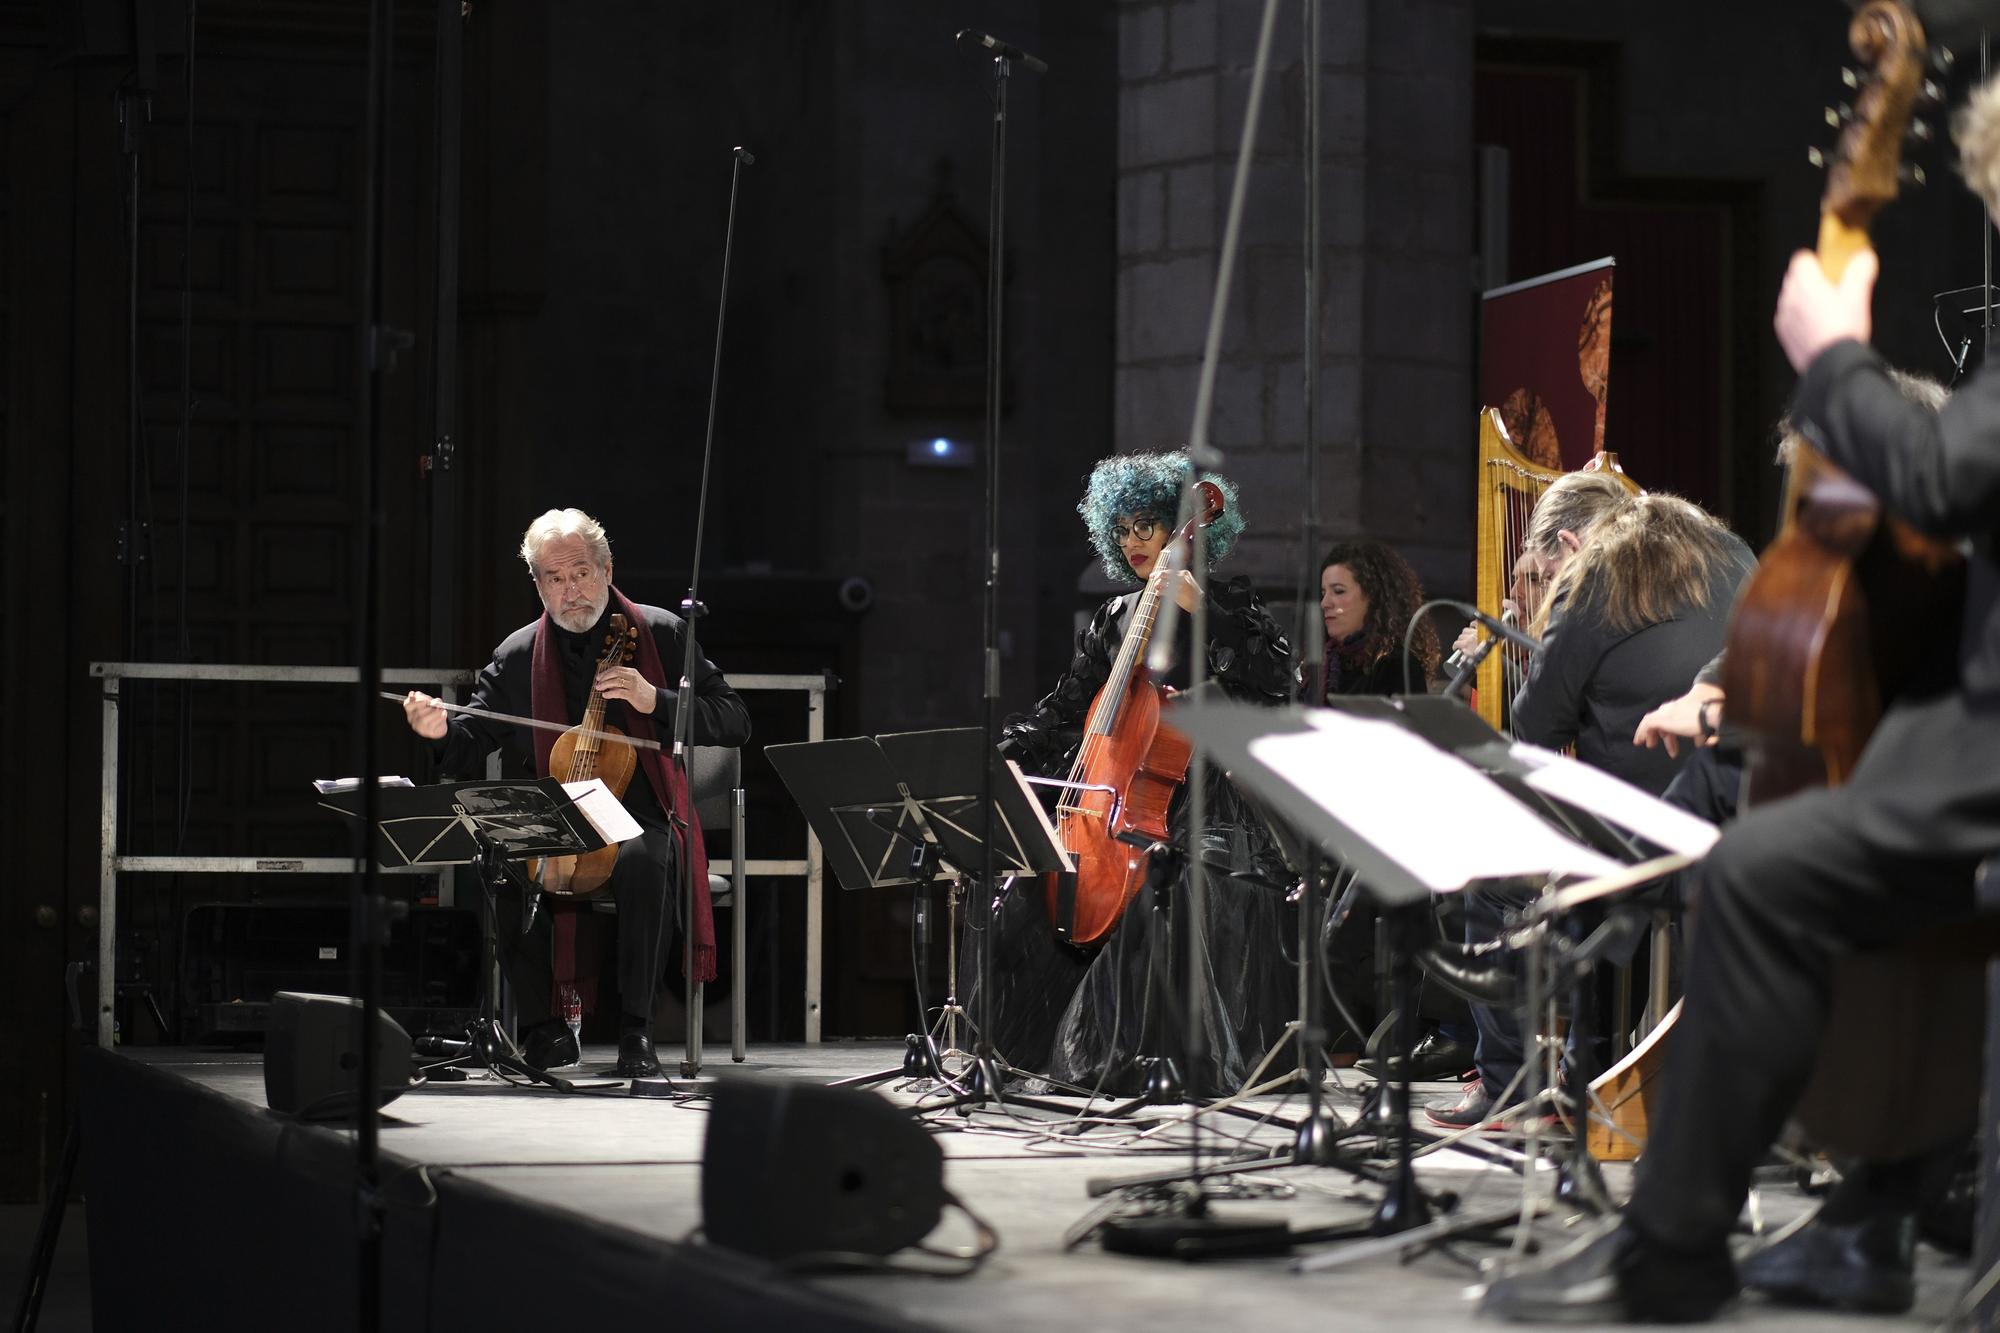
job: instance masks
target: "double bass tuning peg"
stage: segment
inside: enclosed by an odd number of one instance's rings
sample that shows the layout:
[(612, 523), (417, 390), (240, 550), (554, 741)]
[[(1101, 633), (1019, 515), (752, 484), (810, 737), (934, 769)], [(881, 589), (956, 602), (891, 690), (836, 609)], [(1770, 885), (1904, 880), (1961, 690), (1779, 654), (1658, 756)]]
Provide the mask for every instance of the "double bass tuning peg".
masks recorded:
[(1926, 78), (1921, 85), (1917, 97), (1917, 105), (1926, 108), (1933, 108), (1941, 105), (1944, 100), (1944, 94), (1940, 85), (1934, 80)]
[(1941, 76), (1949, 75), (1955, 62), (1954, 53), (1947, 47), (1939, 45), (1930, 50), (1928, 63), (1933, 72)]
[(1906, 161), (1899, 163), (1897, 170), (1898, 181), (1904, 186), (1921, 187), (1927, 183), (1927, 177), (1923, 167)]
[(1906, 139), (1910, 144), (1918, 146), (1928, 146), (1935, 141), (1935, 132), (1927, 120), (1917, 118), (1912, 120), (1906, 133)]
[(1823, 108), (1823, 118), (1828, 126), (1837, 130), (1853, 120), (1853, 107), (1845, 102)]

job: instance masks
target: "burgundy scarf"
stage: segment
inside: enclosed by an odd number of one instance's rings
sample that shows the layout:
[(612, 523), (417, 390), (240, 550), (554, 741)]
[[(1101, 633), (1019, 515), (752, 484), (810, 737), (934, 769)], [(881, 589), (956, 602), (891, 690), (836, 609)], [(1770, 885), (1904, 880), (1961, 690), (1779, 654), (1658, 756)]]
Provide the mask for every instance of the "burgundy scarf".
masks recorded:
[[(714, 981), (717, 959), (706, 851), (692, 808), (684, 773), (659, 749), (638, 749), (638, 764), (661, 807), (697, 835), (682, 839), (682, 852), (692, 859), (695, 981)], [(546, 611), (537, 628), (532, 654), (531, 713), (534, 719), (576, 725), (567, 714), (561, 667)], [(637, 631), (636, 669), (659, 690), (669, 689), (668, 677), (645, 617), (614, 586), (610, 591), (610, 610), (622, 612)], [(627, 734), (650, 741), (659, 739), (651, 716), (625, 706), (623, 727)], [(556, 733), (537, 729), (534, 734), (537, 774), (547, 776)], [(557, 981), (572, 979), (564, 976), (562, 941), (558, 941)]]

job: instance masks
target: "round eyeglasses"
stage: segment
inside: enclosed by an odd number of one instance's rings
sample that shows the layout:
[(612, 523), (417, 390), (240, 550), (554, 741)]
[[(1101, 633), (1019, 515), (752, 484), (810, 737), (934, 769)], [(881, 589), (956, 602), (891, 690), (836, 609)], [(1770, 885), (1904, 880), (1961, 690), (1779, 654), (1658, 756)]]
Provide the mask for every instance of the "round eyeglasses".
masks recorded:
[(1159, 521), (1149, 518), (1139, 518), (1129, 525), (1121, 523), (1115, 524), (1110, 531), (1115, 544), (1122, 545), (1130, 539), (1136, 539), (1142, 542), (1149, 541), (1160, 531), (1163, 525)]

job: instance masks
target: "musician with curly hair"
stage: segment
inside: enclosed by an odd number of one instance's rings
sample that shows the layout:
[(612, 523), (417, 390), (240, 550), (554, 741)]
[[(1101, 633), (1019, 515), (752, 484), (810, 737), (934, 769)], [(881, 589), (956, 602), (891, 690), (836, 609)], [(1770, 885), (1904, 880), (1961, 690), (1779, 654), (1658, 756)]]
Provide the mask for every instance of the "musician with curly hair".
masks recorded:
[[(1290, 695), (1293, 657), (1285, 635), (1246, 577), (1213, 576), (1202, 586), (1190, 572), (1164, 569), (1184, 483), (1194, 468), (1179, 451), (1112, 456), (1093, 468), (1077, 511), (1107, 575), (1131, 589), (1107, 599), (1078, 637), (1073, 660), (1050, 691), (1031, 709), (1006, 720), (1000, 749), (1032, 775), (1066, 775), (1078, 754), (1092, 702), (1110, 675), (1146, 582), (1172, 582), (1172, 595), (1184, 612), (1207, 603), (1206, 686), (1231, 699), (1280, 704)], [(1149, 985), (1151, 912), (1137, 899), (1094, 952), (1084, 952), (1057, 939), (1038, 884), (1021, 881), (1004, 898), (994, 939), (997, 995), (991, 1009), (971, 1008), (1010, 1063), (1072, 1083), (1121, 1093), (1136, 1091), (1147, 1070), (1141, 1060), (1163, 1032), (1178, 1035), (1180, 1002)], [(1207, 1034), (1203, 1067), (1181, 1070), (1189, 1085), (1206, 1093), (1233, 1090), (1292, 1014), (1289, 989), (1268, 962), (1282, 945), (1285, 873), (1269, 837), (1225, 778), (1210, 774), (1203, 859), (1208, 865), (1202, 935), (1208, 959), (1198, 1004)], [(1200, 532), (1210, 566), (1225, 560), (1244, 526), (1232, 485), (1209, 475), (1226, 497), (1224, 512)], [(1184, 686), (1189, 676), (1190, 617), (1179, 616), (1174, 667), (1163, 684)], [(1188, 785), (1181, 785), (1168, 814), (1170, 837), (1184, 844)]]
[(1438, 669), (1441, 653), (1435, 629), (1426, 621), (1419, 622), (1406, 652), (1405, 641), (1412, 617), (1426, 597), (1420, 578), (1396, 549), (1375, 537), (1360, 535), (1336, 542), (1323, 558), (1320, 576), (1320, 605), (1326, 636), (1324, 663), (1318, 682), (1301, 681), (1301, 698), (1317, 704), (1334, 695), (1422, 693)]

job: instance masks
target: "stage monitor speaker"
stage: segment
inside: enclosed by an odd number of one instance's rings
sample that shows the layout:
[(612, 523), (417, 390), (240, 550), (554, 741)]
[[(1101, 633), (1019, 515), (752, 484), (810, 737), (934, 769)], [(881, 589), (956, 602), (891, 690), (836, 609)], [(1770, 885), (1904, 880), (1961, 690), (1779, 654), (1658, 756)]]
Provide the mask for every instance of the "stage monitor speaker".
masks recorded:
[[(272, 999), (264, 1062), (267, 1104), (275, 1111), (308, 1119), (348, 1117), (355, 1109), (360, 1050), (361, 1001), (347, 997), (280, 991)], [(412, 1040), (404, 1028), (386, 1013), (380, 1013), (376, 1036), (382, 1105), (398, 1097), (410, 1087)]]
[(711, 1243), (777, 1260), (830, 1252), (886, 1255), (922, 1240), (939, 1224), (944, 1206), (943, 1154), (935, 1139), (903, 1110), (875, 1093), (796, 1082), (729, 1077), (718, 1081), (709, 1113), (701, 1175), (704, 1232)]

